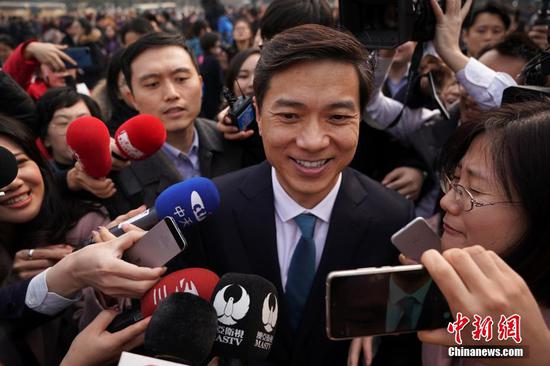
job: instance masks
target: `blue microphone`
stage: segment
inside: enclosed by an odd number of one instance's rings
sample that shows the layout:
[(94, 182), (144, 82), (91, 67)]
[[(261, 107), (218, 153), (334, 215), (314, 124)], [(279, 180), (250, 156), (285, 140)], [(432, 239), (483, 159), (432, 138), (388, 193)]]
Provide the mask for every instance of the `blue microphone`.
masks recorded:
[[(117, 237), (124, 234), (122, 227), (123, 224), (132, 224), (147, 231), (165, 217), (170, 216), (177, 222), (179, 226), (185, 228), (201, 221), (213, 213), (218, 209), (220, 202), (219, 192), (213, 182), (209, 179), (202, 177), (195, 177), (175, 184), (167, 188), (157, 197), (154, 207), (147, 210), (141, 214), (131, 218), (115, 227), (108, 230)], [(89, 241), (84, 244), (94, 243)]]

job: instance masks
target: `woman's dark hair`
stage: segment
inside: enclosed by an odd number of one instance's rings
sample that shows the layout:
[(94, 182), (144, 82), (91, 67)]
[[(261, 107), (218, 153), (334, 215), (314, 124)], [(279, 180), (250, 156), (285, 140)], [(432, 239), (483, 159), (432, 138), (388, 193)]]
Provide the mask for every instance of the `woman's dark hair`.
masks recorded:
[(121, 97), (118, 83), (119, 81), (119, 75), (122, 71), (122, 56), (125, 49), (121, 49), (112, 54), (112, 55), (107, 68), (106, 77), (106, 90), (108, 107), (107, 110), (110, 110), (110, 115), (105, 117), (110, 131), (114, 133), (118, 127), (128, 119), (138, 114), (136, 110), (127, 104)]
[[(33, 135), (22, 123), (7, 116), (0, 114), (0, 135), (9, 139), (22, 148), (26, 155), (38, 165), (44, 182), (44, 198), (38, 215), (32, 220), (26, 223), (17, 225), (16, 235), (17, 243), (2, 243), (12, 255), (19, 249), (12, 245), (38, 246), (56, 243), (64, 243), (67, 232), (75, 226), (80, 218), (89, 212), (95, 211), (103, 214), (99, 206), (94, 203), (78, 200), (73, 196), (69, 197), (59, 192), (54, 176), (48, 164), (42, 157), (35, 145)], [(4, 239), (0, 238), (0, 242)]]
[(372, 91), (373, 83), (373, 67), (372, 60), (365, 48), (356, 38), (349, 34), (332, 28), (316, 24), (307, 24), (289, 29), (275, 36), (272, 40), (265, 43), (262, 49), (261, 56), (256, 68), (253, 86), (258, 108), (261, 109), (265, 94), (268, 89), (271, 78), (278, 73), (296, 64), (303, 62), (315, 62), (323, 60), (331, 60), (351, 64), (356, 70), (359, 82), (359, 94), (360, 110), (363, 111)]
[(260, 21), (261, 36), (264, 41), (269, 40), (278, 34), (287, 29), (297, 26), (307, 24), (318, 24), (328, 26), (334, 26), (334, 21), (331, 9), (326, 0), (274, 0), (269, 5)]
[(216, 32), (208, 32), (201, 36), (200, 39), (200, 45), (205, 55), (211, 54), (211, 50), (216, 44), (216, 43), (220, 41), (220, 35)]
[(240, 70), (245, 61), (252, 55), (256, 54), (260, 55), (260, 49), (256, 48), (249, 48), (245, 50), (238, 53), (232, 58), (227, 71), (224, 85), (231, 91), (234, 92), (233, 88), (235, 80), (236, 80)]
[(548, 221), (550, 217), (550, 175), (546, 173), (550, 159), (550, 100), (509, 104), (482, 114), (478, 120), (460, 126), (446, 144), (442, 154), (442, 172), (451, 175), (475, 138), (485, 133), (490, 144), (490, 152), (498, 181), (502, 184), (508, 200), (512, 201), (513, 195), (520, 202), (527, 226), (524, 234), (517, 244), (505, 255), (505, 259), (526, 281), (537, 300), (548, 306), (550, 302), (550, 226)]
[(197, 19), (192, 25), (191, 27), (191, 31), (189, 37), (190, 38), (196, 37), (200, 37), (202, 31), (206, 31), (207, 30), (209, 26), (207, 22), (205, 20), (201, 19)]
[(72, 107), (80, 101), (83, 101), (89, 110), (91, 115), (101, 120), (102, 118), (101, 112), (99, 106), (91, 97), (79, 93), (71, 87), (49, 88), (37, 102), (36, 105), (38, 117), (39, 135), (42, 139), (46, 137), (48, 128), (53, 116), (57, 110), (64, 108)]

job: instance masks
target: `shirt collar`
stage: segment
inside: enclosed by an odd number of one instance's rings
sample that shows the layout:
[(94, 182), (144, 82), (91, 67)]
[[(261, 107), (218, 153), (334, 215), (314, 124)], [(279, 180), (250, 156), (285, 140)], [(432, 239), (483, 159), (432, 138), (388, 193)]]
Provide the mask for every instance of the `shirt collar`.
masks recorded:
[(196, 128), (193, 128), (193, 139), (192, 144), (188, 152), (185, 153), (181, 151), (172, 145), (167, 142), (165, 142), (162, 148), (166, 154), (167, 153), (170, 157), (175, 158), (179, 157), (180, 153), (185, 155), (190, 156), (197, 153), (198, 152), (199, 144), (198, 134)]
[(310, 213), (325, 222), (329, 224), (332, 211), (341, 183), (342, 177), (342, 173), (339, 174), (336, 184), (334, 186), (324, 199), (311, 209), (307, 209), (301, 206), (289, 196), (278, 181), (275, 169), (272, 166), (272, 183), (274, 194), (274, 204), (276, 212), (283, 222), (286, 222), (303, 213)]

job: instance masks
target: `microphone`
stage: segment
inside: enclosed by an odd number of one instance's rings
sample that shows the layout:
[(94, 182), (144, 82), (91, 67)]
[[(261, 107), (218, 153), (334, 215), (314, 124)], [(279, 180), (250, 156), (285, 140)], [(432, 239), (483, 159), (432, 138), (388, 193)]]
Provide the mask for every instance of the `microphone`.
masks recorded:
[(208, 301), (188, 293), (174, 293), (162, 302), (153, 314), (145, 334), (144, 348), (153, 357), (175, 362), (184, 363), (192, 366), (199, 365), (205, 361), (209, 355), (216, 336), (217, 320), (216, 312)]
[(166, 140), (166, 130), (161, 120), (155, 116), (144, 114), (140, 114), (124, 122), (117, 130), (114, 137), (116, 145), (126, 159), (135, 160), (143, 160), (151, 156), (162, 147)]
[(214, 291), (212, 302), (217, 314), (218, 321), (217, 334), (213, 350), (213, 354), (226, 358), (235, 358), (245, 361), (251, 359), (262, 360), (266, 359), (272, 346), (278, 315), (278, 307), (277, 290), (272, 283), (260, 276), (248, 274), (229, 273), (222, 276)]
[[(14, 181), (17, 176), (18, 172), (18, 166), (17, 161), (14, 155), (7, 149), (1, 146), (0, 147), (0, 188), (8, 186), (12, 182)], [(0, 190), (0, 198), (6, 194)]]
[(110, 136), (106, 125), (100, 120), (91, 116), (84, 116), (76, 119), (70, 123), (66, 133), (66, 140), (68, 145), (74, 152), (77, 159), (79, 160), (87, 174), (93, 177), (98, 178), (104, 177), (110, 172), (112, 165), (110, 146)]
[(146, 317), (151, 315), (162, 301), (175, 292), (190, 293), (200, 297), (209, 302), (215, 287), (219, 281), (219, 277), (213, 272), (207, 269), (199, 268), (188, 268), (171, 273), (164, 277), (147, 292), (143, 296), (140, 301), (140, 309), (132, 310), (123, 313), (116, 316), (108, 327), (108, 331), (113, 332), (117, 332), (138, 321)]
[(143, 229), (147, 230), (154, 226), (161, 219), (167, 216), (171, 216), (181, 227), (187, 227), (203, 220), (218, 209), (220, 202), (219, 192), (213, 182), (209, 179), (202, 177), (195, 177), (175, 184), (167, 188), (157, 197), (154, 207), (108, 230), (117, 237), (124, 234), (122, 227), (123, 224), (130, 223)]

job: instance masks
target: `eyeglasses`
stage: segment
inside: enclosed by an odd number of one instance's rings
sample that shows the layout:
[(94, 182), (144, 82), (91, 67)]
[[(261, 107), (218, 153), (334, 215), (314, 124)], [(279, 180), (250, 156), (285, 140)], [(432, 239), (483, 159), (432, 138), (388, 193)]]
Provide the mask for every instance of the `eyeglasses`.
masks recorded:
[(488, 203), (480, 202), (474, 198), (473, 194), (467, 189), (459, 183), (452, 181), (455, 179), (444, 174), (440, 182), (443, 193), (446, 194), (452, 189), (454, 192), (454, 196), (455, 200), (461, 204), (462, 209), (466, 212), (472, 211), (474, 207), (478, 207), (491, 206), (497, 204), (520, 204), (520, 202), (507, 201), (503, 201)]

